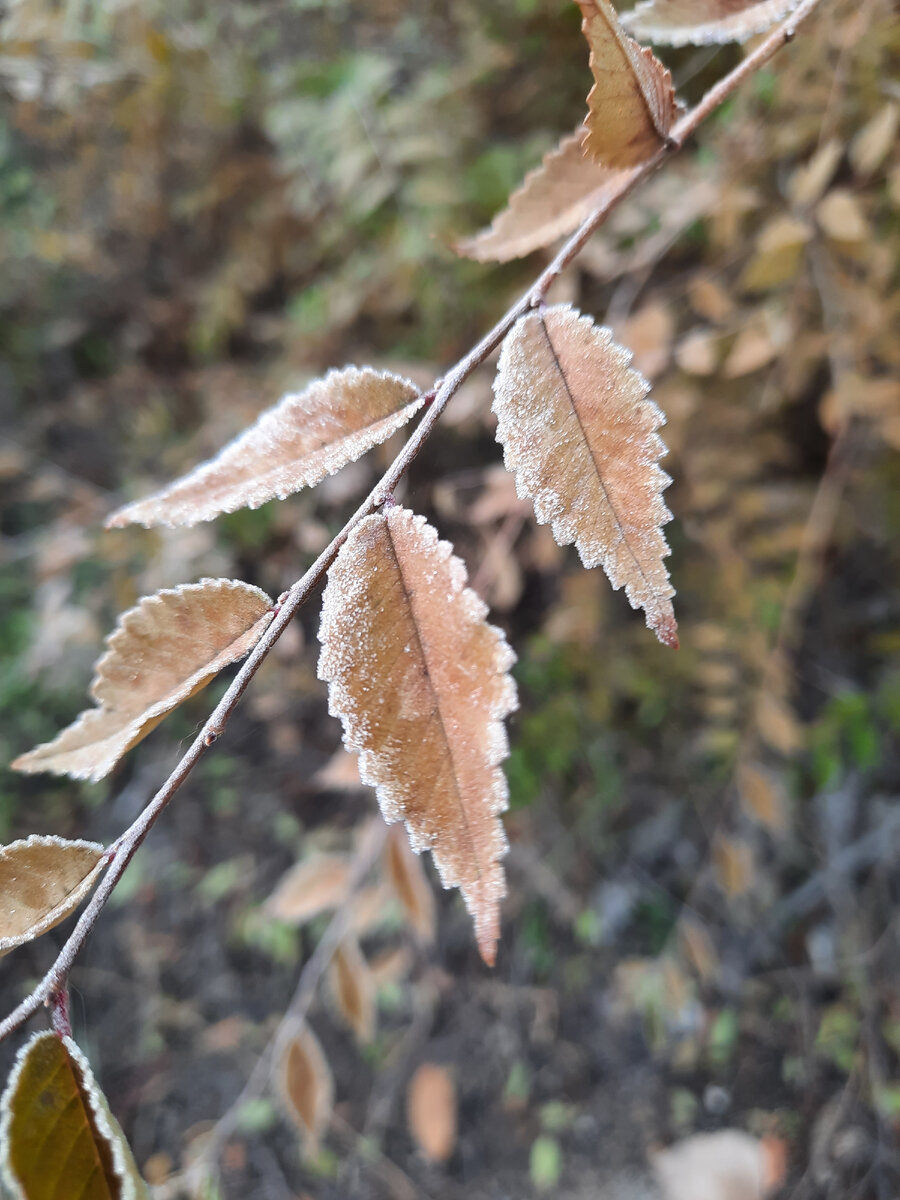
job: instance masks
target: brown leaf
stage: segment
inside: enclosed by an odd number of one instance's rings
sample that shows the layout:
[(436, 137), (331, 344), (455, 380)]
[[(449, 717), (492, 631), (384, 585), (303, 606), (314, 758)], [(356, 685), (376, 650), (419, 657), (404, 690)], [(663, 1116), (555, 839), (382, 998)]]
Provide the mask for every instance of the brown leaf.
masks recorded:
[(789, 14), (800, 0), (644, 0), (630, 12), (623, 15), (622, 22), (636, 36), (659, 44), (675, 46), (743, 42), (755, 35), (763, 32)]
[(714, 845), (712, 855), (717, 879), (724, 892), (730, 897), (740, 896), (748, 891), (754, 879), (754, 860), (752, 848), (748, 842), (720, 834)]
[(153, 496), (124, 507), (110, 517), (106, 525), (112, 529), (132, 523), (173, 526), (192, 525), (241, 508), (257, 508), (273, 498), (283, 499), (305, 487), (314, 485), (384, 440), (410, 420), (423, 401), (412, 381), (370, 368), (346, 367), (310, 384), (303, 392), (288, 394), (211, 460)]
[(0, 956), (48, 931), (72, 913), (92, 889), (102, 868), (104, 846), (86, 841), (69, 841), (53, 836), (33, 835), (0, 848)]
[(648, 625), (666, 645), (677, 645), (677, 627), (671, 602), (674, 592), (662, 559), (670, 553), (660, 527), (672, 517), (661, 498), (669, 480), (657, 463), (666, 450), (656, 431), (664, 421), (663, 413), (646, 397), (650, 385), (628, 365), (631, 353), (614, 342), (611, 333), (565, 304), (523, 316), (504, 341), (496, 379), (494, 409), (507, 468), (515, 472), (518, 494), (532, 498), (538, 523), (550, 523), (556, 540), (563, 546), (574, 542), (586, 567), (602, 566), (615, 590), (624, 585), (630, 604), (644, 608)]
[(493, 963), (499, 931), (499, 903), (506, 888), (499, 860), (507, 847), (499, 815), (507, 804), (506, 780), (499, 766), (508, 751), (502, 719), (516, 707), (515, 688), (508, 671), (515, 659), (501, 632), (485, 622), (486, 606), (466, 585), (465, 567), (425, 520), (398, 506), (366, 518), (353, 530), (330, 571), (322, 606), (320, 677), (329, 682), (329, 709), (343, 720), (345, 746), (360, 751), (360, 776), (375, 788), (386, 821), (405, 821), (415, 851), (431, 850), (444, 887), (458, 886), (474, 919), (479, 949), (486, 962)]
[(354, 936), (346, 935), (336, 950), (329, 966), (329, 982), (332, 994), (342, 1016), (361, 1043), (367, 1044), (374, 1038), (377, 1014), (376, 1005), (376, 986), (367, 961)]
[(349, 893), (350, 860), (343, 855), (315, 853), (296, 864), (283, 877), (264, 905), (267, 914), (277, 919), (301, 925), (320, 913), (337, 907), (345, 901)]
[(420, 857), (411, 849), (405, 830), (398, 825), (389, 831), (385, 849), (385, 866), (387, 875), (402, 905), (409, 922), (420, 938), (427, 942), (434, 940), (436, 919), (434, 895), (422, 865)]
[(600, 165), (584, 155), (581, 144), (584, 133), (580, 128), (573, 134), (564, 137), (556, 147), (546, 154), (540, 166), (528, 173), (519, 188), (511, 194), (507, 206), (494, 219), (491, 225), (474, 236), (460, 241), (454, 246), (458, 254), (482, 262), (504, 262), (523, 257), (573, 232), (616, 186), (624, 173)]
[(864, 125), (854, 137), (849, 149), (850, 162), (856, 175), (865, 177), (874, 173), (883, 162), (896, 142), (898, 130), (900, 126), (900, 105), (895, 101), (889, 101)]
[(148, 735), (166, 714), (203, 688), (222, 668), (249, 653), (272, 619), (272, 600), (257, 587), (229, 579), (207, 579), (154, 594), (120, 616), (117, 626), (107, 640), (108, 649), (97, 663), (90, 693), (99, 706), (85, 711), (51, 742), (43, 744), (13, 761), (12, 768), (29, 773), (48, 772), (97, 781), (105, 776), (128, 750)]
[(287, 1112), (301, 1130), (307, 1154), (317, 1153), (321, 1139), (331, 1119), (334, 1102), (334, 1081), (330, 1067), (320, 1044), (310, 1029), (306, 1025), (288, 1045), (281, 1064), (280, 1083), (281, 1095)]
[(676, 112), (676, 101), (670, 73), (648, 48), (642, 47), (625, 33), (611, 4), (606, 0), (578, 0), (583, 16), (582, 28), (591, 50), (590, 63), (595, 82), (587, 98), (589, 112), (585, 121), (584, 152), (596, 162), (610, 168), (632, 167), (648, 159), (665, 144)]
[(450, 1158), (456, 1143), (457, 1131), (457, 1102), (455, 1085), (452, 1077), (447, 1069), (434, 1063), (424, 1063), (417, 1069), (410, 1082), (407, 1093), (407, 1120), (410, 1133), (424, 1155), (433, 1162), (443, 1162)]
[(86, 1058), (72, 1040), (49, 1031), (35, 1034), (20, 1052), (0, 1104), (0, 1178), (16, 1200), (147, 1200), (149, 1193), (138, 1172), (132, 1153), (94, 1078)]

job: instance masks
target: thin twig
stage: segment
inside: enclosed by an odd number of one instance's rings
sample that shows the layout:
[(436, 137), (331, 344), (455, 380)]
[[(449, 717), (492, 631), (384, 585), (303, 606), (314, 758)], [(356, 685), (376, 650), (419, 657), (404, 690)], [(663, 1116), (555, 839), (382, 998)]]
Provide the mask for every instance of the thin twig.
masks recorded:
[(277, 614), (186, 753), (140, 815), (115, 844), (109, 867), (51, 968), (35, 988), (0, 1025), (0, 1042), (16, 1030), (63, 987), (78, 955), (122, 875), (149, 832), (203, 755), (219, 739), (245, 690), (291, 620), (321, 582), (347, 538), (360, 521), (376, 510), (392, 493), (418, 455), (450, 400), (466, 379), (498, 347), (514, 324), (532, 308), (541, 304), (551, 285), (574, 259), (604, 220), (639, 184), (648, 179), (745, 80), (763, 66), (794, 37), (798, 25), (814, 11), (820, 0), (803, 0), (795, 11), (733, 70), (709, 90), (702, 100), (673, 126), (668, 142), (644, 163), (622, 174), (617, 184), (565, 244), (535, 282), (468, 354), (444, 376), (416, 429), (377, 485), (323, 552), (284, 597)]

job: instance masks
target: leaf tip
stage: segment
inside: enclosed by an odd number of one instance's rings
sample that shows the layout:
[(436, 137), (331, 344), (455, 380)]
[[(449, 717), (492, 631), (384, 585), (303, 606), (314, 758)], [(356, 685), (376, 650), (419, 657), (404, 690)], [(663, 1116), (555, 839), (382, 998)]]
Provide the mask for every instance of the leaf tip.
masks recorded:
[(648, 621), (648, 625), (656, 635), (661, 643), (673, 649), (678, 649), (680, 645), (678, 634), (678, 624), (673, 614), (668, 613), (657, 617), (652, 621)]

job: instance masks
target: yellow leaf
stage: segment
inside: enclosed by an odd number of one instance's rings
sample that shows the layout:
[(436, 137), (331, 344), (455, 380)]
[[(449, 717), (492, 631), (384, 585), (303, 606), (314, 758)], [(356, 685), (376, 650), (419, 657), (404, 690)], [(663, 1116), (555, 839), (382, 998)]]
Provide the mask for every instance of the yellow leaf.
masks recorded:
[(507, 468), (515, 473), (518, 493), (532, 499), (538, 523), (549, 523), (560, 545), (575, 544), (586, 567), (602, 566), (615, 590), (623, 586), (632, 607), (645, 609), (647, 624), (666, 645), (677, 645), (677, 626), (670, 598), (675, 594), (662, 560), (670, 553), (660, 527), (671, 518), (661, 494), (670, 481), (657, 462), (667, 450), (656, 431), (666, 418), (647, 396), (650, 387), (640, 374), (628, 367), (630, 353), (613, 340), (612, 334), (566, 304), (531, 313), (519, 320), (504, 340), (496, 378), (494, 409)]
[(852, 140), (849, 151), (850, 162), (856, 174), (864, 177), (873, 174), (881, 165), (896, 142), (900, 120), (900, 105), (895, 101), (889, 101), (858, 132)]
[(410, 380), (369, 368), (346, 367), (310, 384), (302, 393), (288, 394), (211, 460), (153, 496), (119, 509), (106, 523), (112, 529), (135, 523), (146, 525), (192, 525), (244, 507), (254, 509), (274, 498), (282, 499), (325, 478), (386, 439), (410, 420), (423, 403), (417, 388)]
[(742, 42), (768, 29), (795, 8), (799, 0), (643, 0), (621, 20), (636, 36), (659, 44), (675, 46)]
[(20, 1052), (0, 1104), (0, 1166), (4, 1182), (16, 1200), (144, 1200), (149, 1194), (139, 1175), (130, 1150), (97, 1085), (85, 1057), (70, 1038), (60, 1038), (50, 1031), (36, 1034)]
[(407, 1093), (407, 1120), (410, 1133), (425, 1157), (434, 1162), (445, 1162), (452, 1154), (456, 1143), (457, 1129), (457, 1109), (456, 1088), (452, 1077), (447, 1069), (434, 1063), (424, 1063), (417, 1069), (410, 1082)]
[(360, 751), (360, 776), (376, 790), (386, 821), (404, 820), (416, 851), (431, 850), (444, 887), (459, 887), (474, 919), (479, 949), (486, 962), (493, 963), (499, 931), (499, 903), (506, 889), (500, 859), (507, 847), (499, 816), (507, 804), (507, 785), (500, 764), (508, 751), (502, 720), (516, 705), (515, 688), (508, 671), (515, 659), (501, 632), (485, 622), (486, 606), (466, 584), (466, 569), (432, 527), (404, 508), (394, 507), (365, 519), (353, 530), (330, 571), (322, 606), (320, 677), (329, 683), (329, 711), (343, 720), (345, 746)]
[(84, 841), (69, 841), (53, 836), (32, 836), (0, 848), (0, 957), (17, 946), (36, 938), (62, 921), (78, 907), (93, 887), (102, 868), (104, 846)]
[(808, 162), (795, 170), (788, 182), (787, 191), (792, 202), (799, 207), (806, 207), (818, 201), (831, 181), (842, 157), (842, 145), (837, 139), (831, 139), (820, 147)]
[(665, 144), (676, 113), (676, 101), (670, 73), (649, 49), (642, 47), (626, 34), (609, 0), (578, 0), (583, 16), (582, 28), (590, 48), (590, 66), (595, 80), (587, 99), (589, 111), (585, 120), (584, 151), (597, 163), (616, 169), (632, 167), (648, 159)]
[(48, 772), (97, 781), (105, 776), (128, 750), (146, 737), (168, 713), (200, 690), (224, 667), (249, 653), (272, 619), (272, 601), (263, 591), (250, 585), (227, 579), (203, 579), (199, 583), (157, 592), (120, 616), (117, 627), (107, 640), (108, 650), (97, 663), (90, 693), (100, 706), (87, 710), (51, 742), (43, 744), (13, 761), (13, 768), (28, 773)]
[(584, 155), (581, 146), (583, 130), (566, 137), (545, 156), (540, 166), (527, 174), (520, 187), (511, 194), (507, 206), (494, 219), (491, 225), (474, 236), (460, 241), (454, 246), (458, 254), (481, 262), (503, 262), (522, 257), (573, 232), (592, 211), (598, 207), (606, 194), (613, 191), (624, 173), (600, 165)]
[(846, 249), (866, 242), (870, 235), (869, 227), (858, 200), (853, 194), (844, 189), (834, 188), (820, 203), (816, 211), (816, 218), (823, 232), (829, 240)]

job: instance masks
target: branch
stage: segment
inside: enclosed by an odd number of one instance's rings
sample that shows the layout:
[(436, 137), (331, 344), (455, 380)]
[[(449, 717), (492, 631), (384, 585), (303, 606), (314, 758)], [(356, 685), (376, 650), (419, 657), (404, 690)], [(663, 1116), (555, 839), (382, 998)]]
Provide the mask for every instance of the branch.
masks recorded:
[(149, 832), (203, 755), (219, 739), (245, 690), (291, 620), (320, 583), (356, 524), (385, 503), (414, 461), (455, 393), (470, 375), (498, 347), (517, 320), (542, 302), (552, 284), (575, 258), (606, 217), (640, 184), (652, 175), (746, 78), (762, 67), (795, 36), (797, 26), (814, 11), (820, 0), (803, 0), (790, 18), (765, 38), (744, 60), (706, 93), (702, 100), (673, 126), (668, 143), (644, 163), (623, 174), (618, 186), (573, 234), (533, 284), (478, 343), (440, 381), (420, 423), (388, 470), (335, 538), (282, 599), (277, 615), (240, 669), (226, 693), (167, 780), (111, 849), (108, 869), (54, 963), (40, 983), (0, 1025), (0, 1042), (10, 1035), (64, 987), (75, 960), (122, 875)]

